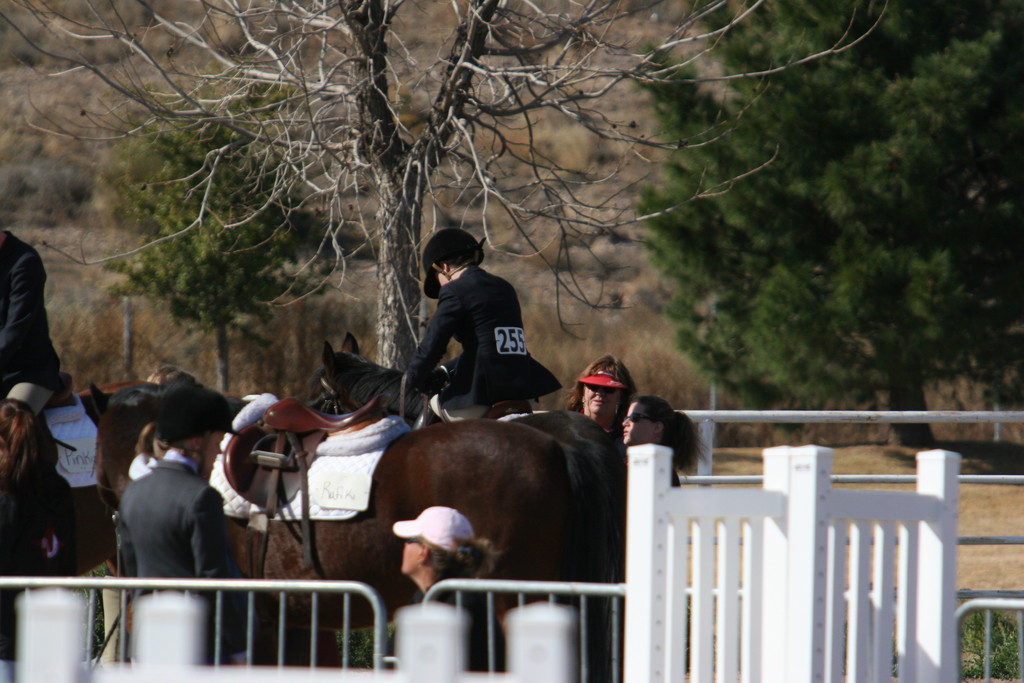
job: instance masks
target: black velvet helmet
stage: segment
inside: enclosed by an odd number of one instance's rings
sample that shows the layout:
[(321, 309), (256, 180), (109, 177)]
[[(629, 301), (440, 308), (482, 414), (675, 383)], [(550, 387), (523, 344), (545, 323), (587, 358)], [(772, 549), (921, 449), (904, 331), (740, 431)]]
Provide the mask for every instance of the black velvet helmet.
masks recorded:
[(214, 431), (221, 431), (233, 433), (231, 411), (225, 398), (217, 392), (203, 387), (184, 385), (171, 389), (165, 396), (157, 421), (157, 438), (164, 441), (172, 442)]
[(423, 254), (424, 281), (423, 290), (426, 296), (433, 299), (437, 299), (440, 286), (437, 277), (437, 273), (432, 269), (433, 264), (458, 255), (476, 252), (476, 265), (483, 261), (483, 239), (478, 241), (464, 230), (456, 228), (445, 228), (435, 233), (426, 245)]

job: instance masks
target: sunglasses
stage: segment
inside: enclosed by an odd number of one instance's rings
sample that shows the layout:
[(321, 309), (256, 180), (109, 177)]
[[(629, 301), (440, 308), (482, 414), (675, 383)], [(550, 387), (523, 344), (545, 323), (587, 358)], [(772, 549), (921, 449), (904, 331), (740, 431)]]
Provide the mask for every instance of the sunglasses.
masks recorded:
[(417, 537), (408, 538), (404, 539), (404, 544), (414, 544), (412, 543), (424, 545), (423, 540)]
[(644, 414), (640, 413), (631, 413), (633, 414), (626, 415), (623, 419), (623, 423), (628, 422), (634, 423), (642, 420), (646, 420), (650, 421), (655, 422), (654, 418)]
[(612, 394), (620, 390), (619, 389), (605, 386), (588, 384), (583, 385), (593, 393)]

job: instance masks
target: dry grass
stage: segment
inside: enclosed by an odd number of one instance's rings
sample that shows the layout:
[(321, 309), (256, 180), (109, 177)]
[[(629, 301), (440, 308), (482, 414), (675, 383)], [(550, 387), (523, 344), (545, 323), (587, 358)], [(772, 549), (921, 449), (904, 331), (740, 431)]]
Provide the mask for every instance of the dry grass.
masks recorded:
[[(1024, 488), (1017, 486), (983, 485), (968, 484), (960, 487), (960, 536), (1024, 536), (1024, 515), (1019, 514), (1024, 504)], [(968, 589), (1024, 590), (1024, 546), (960, 546), (958, 553), (958, 587)], [(855, 446), (835, 449), (833, 467), (835, 474), (915, 474), (914, 449), (879, 446)], [(958, 452), (963, 456), (961, 470), (962, 474), (1024, 474), (1024, 446), (1007, 443), (961, 442), (942, 442), (939, 447)], [(728, 448), (715, 450), (714, 473), (723, 475), (758, 474), (762, 471), (760, 449), (746, 448)], [(913, 487), (905, 485), (875, 485), (870, 488), (885, 488), (891, 490), (905, 490)]]

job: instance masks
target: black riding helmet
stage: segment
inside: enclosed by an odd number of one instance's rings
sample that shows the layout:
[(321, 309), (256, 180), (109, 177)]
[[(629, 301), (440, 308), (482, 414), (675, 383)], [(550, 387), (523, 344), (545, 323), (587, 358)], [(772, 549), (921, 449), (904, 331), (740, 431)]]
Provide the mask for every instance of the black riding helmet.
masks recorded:
[(474, 237), (464, 230), (456, 228), (445, 228), (435, 233), (426, 246), (423, 253), (424, 282), (423, 287), (424, 295), (435, 300), (438, 296), (440, 285), (432, 265), (458, 255), (476, 252), (476, 257), (475, 261), (477, 265), (483, 261), (483, 238), (478, 242)]
[(157, 438), (161, 440), (171, 442), (199, 435), (209, 431), (223, 431), (227, 433), (234, 433), (232, 426), (232, 415), (229, 405), (224, 397), (215, 391), (201, 387), (182, 385), (171, 389), (165, 396), (157, 420)]

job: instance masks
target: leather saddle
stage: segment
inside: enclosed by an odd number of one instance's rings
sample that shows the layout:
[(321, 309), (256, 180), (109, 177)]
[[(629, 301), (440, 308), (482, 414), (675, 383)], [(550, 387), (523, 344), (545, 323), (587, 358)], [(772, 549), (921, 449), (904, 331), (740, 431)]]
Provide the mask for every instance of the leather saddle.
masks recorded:
[(336, 415), (320, 412), (293, 398), (284, 398), (265, 411), (262, 421), (263, 426), (252, 425), (244, 429), (230, 441), (224, 455), (225, 476), (234, 490), (245, 499), (265, 509), (269, 508), (273, 497), (275, 509), (267, 512), (276, 513), (276, 503), (287, 504), (303, 486), (299, 460), (310, 457), (328, 434), (352, 431), (362, 428), (365, 424), (379, 420), (382, 415), (380, 401), (376, 398), (354, 412), (343, 415)]
[[(523, 399), (500, 401), (494, 404), (480, 418), (496, 420), (510, 415), (529, 414), (534, 413), (531, 401)], [(412, 428), (419, 429), (431, 425), (447, 421), (436, 415), (425, 401), (423, 411)]]
[(492, 405), (482, 418), (487, 419), (499, 419), (508, 415), (525, 414), (532, 414), (533, 411), (531, 401), (521, 399), (519, 400), (510, 400), (500, 401)]
[(75, 402), (72, 389), (73, 383), (72, 375), (61, 370), (58, 374), (61, 386), (48, 400), (43, 409), (73, 406)]
[(317, 447), (328, 435), (357, 430), (384, 417), (384, 411), (377, 397), (355, 412), (344, 415), (331, 415), (311, 408), (294, 398), (284, 398), (266, 410), (262, 419), (263, 427), (252, 425), (230, 441), (224, 459), (225, 475), (232, 487), (247, 500), (259, 506), (261, 510), (250, 516), (247, 532), (250, 578), (263, 577), (270, 520), (277, 514), (279, 500), (287, 504), (301, 489), (302, 501), (300, 518), (304, 568), (313, 568), (315, 563), (315, 541), (309, 513), (309, 466)]

